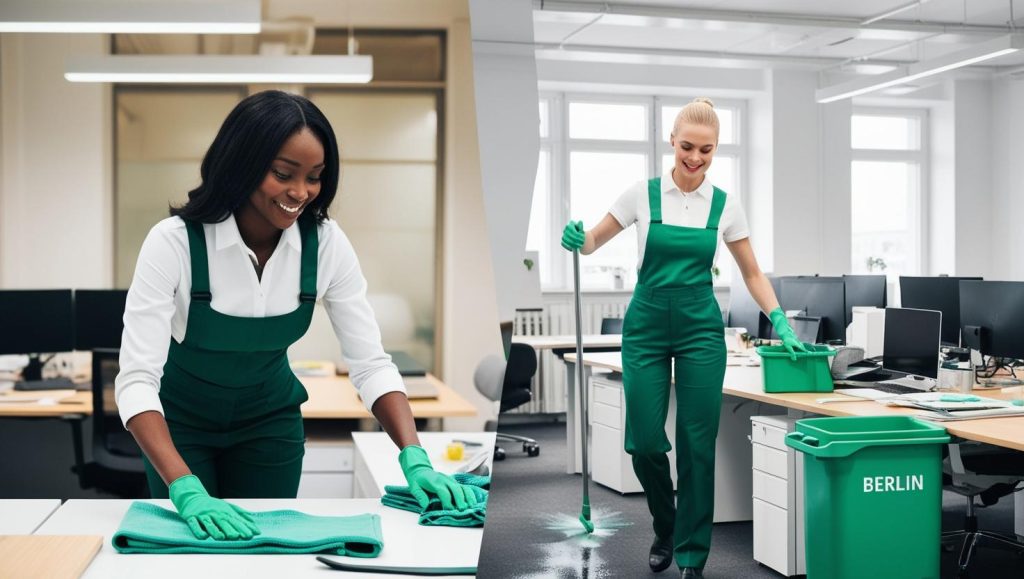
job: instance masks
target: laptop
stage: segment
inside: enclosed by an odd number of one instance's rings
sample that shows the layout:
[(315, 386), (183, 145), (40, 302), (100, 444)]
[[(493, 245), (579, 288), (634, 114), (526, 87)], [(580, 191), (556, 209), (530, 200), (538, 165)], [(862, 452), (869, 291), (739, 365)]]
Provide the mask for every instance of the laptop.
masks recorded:
[(933, 390), (937, 384), (942, 315), (940, 311), (905, 308), (886, 308), (884, 331), (883, 354), (880, 367), (851, 366), (847, 370), (833, 374), (835, 385), (874, 388), (886, 392), (898, 394)]

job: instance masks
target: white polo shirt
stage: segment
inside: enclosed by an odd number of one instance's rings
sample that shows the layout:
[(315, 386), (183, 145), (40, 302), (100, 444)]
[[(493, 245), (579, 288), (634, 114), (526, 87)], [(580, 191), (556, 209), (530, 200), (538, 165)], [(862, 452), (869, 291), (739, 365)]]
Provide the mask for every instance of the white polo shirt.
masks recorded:
[[(669, 171), (661, 177), (661, 200), (662, 222), (669, 225), (705, 228), (710, 214), (714, 186), (706, 176), (700, 186), (693, 192), (682, 192), (675, 184)], [(608, 211), (624, 229), (636, 223), (638, 246), (637, 271), (642, 265), (650, 222), (650, 211), (647, 179), (634, 184), (621, 195)], [(749, 227), (738, 196), (726, 193), (726, 200), (719, 222), (718, 239), (730, 242), (749, 237)], [(716, 263), (718, 253), (716, 245)]]
[[(191, 287), (191, 265), (186, 223), (178, 217), (168, 218), (153, 226), (143, 244), (127, 298), (120, 358), (120, 371), (115, 380), (115, 397), (123, 423), (138, 413), (153, 410), (164, 412), (158, 394), (171, 339), (182, 342), (186, 333)], [(350, 376), (368, 410), (380, 396), (392, 391), (405, 391), (401, 376), (382, 346), (379, 327), (366, 297), (367, 285), (352, 245), (335, 221), (329, 220), (318, 225), (319, 246), (317, 280), (317, 298), (326, 309), (350, 369)], [(244, 317), (265, 317), (290, 313), (299, 306), (301, 236), (297, 222), (284, 231), (260, 278), (254, 268), (255, 255), (242, 240), (233, 215), (223, 222), (203, 225), (207, 246), (212, 309), (223, 314)]]

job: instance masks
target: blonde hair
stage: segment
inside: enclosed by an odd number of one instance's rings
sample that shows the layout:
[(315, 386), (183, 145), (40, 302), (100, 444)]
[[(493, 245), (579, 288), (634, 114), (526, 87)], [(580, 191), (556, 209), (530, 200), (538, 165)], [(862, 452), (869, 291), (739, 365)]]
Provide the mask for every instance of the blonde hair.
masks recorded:
[(676, 117), (673, 127), (672, 135), (674, 136), (682, 123), (687, 123), (708, 126), (714, 129), (717, 138), (719, 131), (719, 120), (714, 108), (714, 104), (709, 98), (703, 97), (699, 97), (694, 99), (680, 110)]

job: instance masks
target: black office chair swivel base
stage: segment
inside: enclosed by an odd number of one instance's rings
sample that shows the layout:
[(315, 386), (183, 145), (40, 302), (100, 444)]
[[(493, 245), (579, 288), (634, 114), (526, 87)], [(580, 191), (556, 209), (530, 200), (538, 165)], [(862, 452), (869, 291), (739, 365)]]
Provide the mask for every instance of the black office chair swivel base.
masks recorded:
[[(501, 433), (497, 433), (497, 441), (503, 440), (511, 442), (518, 442), (522, 443), (523, 451), (530, 457), (537, 457), (540, 453), (540, 445), (536, 440), (526, 437)], [(499, 461), (505, 459), (507, 455), (506, 451), (496, 444), (494, 454), (494, 459)]]
[(1018, 557), (1024, 557), (1024, 544), (1012, 537), (993, 532), (978, 529), (978, 524), (973, 498), (969, 498), (964, 530), (945, 532), (942, 535), (943, 548), (951, 551), (960, 543), (960, 552), (958, 560), (958, 577), (965, 578), (968, 572), (968, 567), (976, 547), (988, 547), (1015, 552)]

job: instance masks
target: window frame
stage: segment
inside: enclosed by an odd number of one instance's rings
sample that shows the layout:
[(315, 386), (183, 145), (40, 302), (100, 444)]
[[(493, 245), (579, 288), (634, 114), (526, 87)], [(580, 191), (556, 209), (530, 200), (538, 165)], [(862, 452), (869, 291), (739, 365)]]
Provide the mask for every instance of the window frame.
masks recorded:
[[(898, 162), (914, 164), (918, 167), (918, 190), (912, 194), (909, 211), (911, 218), (911, 235), (914, 245), (910, 260), (915, 266), (912, 271), (898, 272), (899, 275), (926, 275), (926, 248), (930, 230), (929, 214), (930, 208), (930, 140), (929, 111), (923, 108), (854, 106), (851, 111), (850, 119), (851, 127), (851, 137), (848, 145), (850, 152), (850, 175), (852, 180), (854, 162)], [(918, 148), (906, 150), (894, 149), (854, 148), (852, 141), (852, 123), (855, 116), (910, 118), (917, 120), (919, 129)], [(849, 267), (853, 270), (854, 261), (851, 247)], [(897, 275), (884, 272), (888, 276)]]

